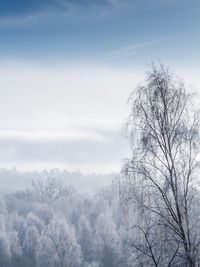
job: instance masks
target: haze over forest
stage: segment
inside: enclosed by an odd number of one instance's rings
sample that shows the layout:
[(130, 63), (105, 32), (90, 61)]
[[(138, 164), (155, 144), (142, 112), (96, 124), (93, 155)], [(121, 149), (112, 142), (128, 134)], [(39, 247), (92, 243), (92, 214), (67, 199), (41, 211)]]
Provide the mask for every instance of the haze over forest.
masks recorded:
[(0, 267), (183, 267), (200, 267), (200, 210), (199, 171), (200, 117), (199, 113), (200, 99), (200, 30), (200, 0), (28, 0), (0, 0)]

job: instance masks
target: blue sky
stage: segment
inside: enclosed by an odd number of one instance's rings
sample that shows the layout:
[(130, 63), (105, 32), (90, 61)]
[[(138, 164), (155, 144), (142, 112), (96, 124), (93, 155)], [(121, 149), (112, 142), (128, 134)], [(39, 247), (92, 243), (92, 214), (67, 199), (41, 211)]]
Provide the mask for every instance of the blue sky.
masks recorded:
[(198, 91), (200, 87), (199, 73), (200, 69), (200, 0), (194, 0), (20, 0), (0, 0), (0, 122), (0, 167), (16, 167), (22, 169), (32, 169), (57, 167), (61, 168), (78, 169), (88, 172), (93, 171), (101, 172), (119, 170), (122, 160), (129, 155), (128, 145), (121, 135), (121, 126), (129, 111), (127, 100), (129, 94), (144, 77), (145, 72), (152, 61), (159, 61), (171, 67), (172, 71), (184, 78), (191, 88)]
[[(197, 56), (200, 39), (200, 20), (199, 16), (200, 8), (200, 4), (198, 0), (165, 0), (161, 1), (157, 0), (82, 0), (1, 0), (0, 5), (0, 55), (2, 59), (13, 58), (23, 60), (41, 62), (52, 62), (62, 64), (76, 62), (86, 63), (101, 62), (101, 58), (110, 58), (103, 64), (142, 64), (155, 59), (170, 61), (173, 65), (173, 61), (179, 61), (183, 64), (187, 60), (192, 64), (198, 64), (199, 58)], [(137, 45), (138, 47), (118, 56), (108, 57), (111, 52), (132, 45)], [(138, 45), (148, 43), (145, 47)], [(156, 42), (148, 46), (149, 42)]]

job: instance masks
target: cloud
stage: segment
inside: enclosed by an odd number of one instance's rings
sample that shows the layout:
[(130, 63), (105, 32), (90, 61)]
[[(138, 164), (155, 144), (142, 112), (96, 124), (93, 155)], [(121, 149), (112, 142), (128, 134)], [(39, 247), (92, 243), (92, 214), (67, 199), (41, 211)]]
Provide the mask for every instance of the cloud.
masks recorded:
[(15, 64), (6, 66), (5, 63), (0, 69), (1, 74), (0, 81), (2, 90), (0, 90), (0, 118), (2, 130), (9, 130), (38, 131), (43, 130), (56, 131), (60, 132), (64, 130), (68, 131), (72, 127), (77, 126), (94, 125), (95, 120), (99, 125), (99, 121), (106, 122), (111, 125), (111, 121), (117, 121), (117, 123), (121, 123), (123, 119), (127, 114), (127, 99), (133, 86), (142, 79), (143, 75), (139, 70), (134, 70), (128, 71), (124, 70), (110, 69), (103, 67), (73, 65), (58, 68), (54, 67), (44, 67), (25, 64)]
[[(121, 135), (120, 128), (129, 111), (127, 100), (130, 92), (138, 82), (144, 80), (143, 72), (139, 69), (115, 69), (93, 66), (67, 66), (62, 68), (46, 67), (18, 63), (0, 66), (1, 75), (0, 80), (1, 87), (0, 94), (0, 119), (1, 123), (0, 140), (0, 167), (20, 166), (20, 169), (38, 169), (58, 167), (91, 171), (114, 170), (120, 166), (123, 159), (128, 156), (129, 151), (128, 144)], [(188, 81), (199, 84), (199, 69), (183, 69), (178, 73), (177, 70), (181, 68), (177, 65), (173, 71)]]
[(101, 58), (96, 61), (99, 63), (109, 61), (115, 59), (121, 58), (136, 54), (136, 50), (142, 48), (144, 48), (155, 45), (170, 41), (171, 41), (177, 38), (174, 37), (170, 37), (168, 38), (164, 38), (156, 40), (143, 42), (137, 44), (127, 45), (129, 46), (124, 46), (120, 48), (110, 51), (101, 56)]
[(10, 167), (15, 166), (21, 169), (38, 169), (58, 167), (70, 169), (79, 169), (87, 171), (101, 170), (114, 170), (121, 165), (121, 161), (126, 155), (126, 141), (121, 137), (120, 128), (122, 123), (127, 114), (128, 109), (127, 104), (127, 99), (132, 86), (138, 81), (141, 74), (139, 71), (132, 72), (128, 72), (124, 70), (110, 69), (94, 66), (65, 66), (59, 68), (46, 66), (44, 67), (19, 63), (0, 65), (1, 78), (0, 76), (0, 82), (2, 90), (0, 90), (0, 119), (1, 123), (0, 136), (0, 167)]
[(120, 0), (104, 0), (100, 1), (96, 0), (55, 0), (37, 0), (23, 1), (20, 5), (19, 2), (14, 0), (4, 0), (1, 4), (0, 19), (0, 27), (25, 26), (53, 22), (60, 22), (86, 19), (87, 20), (93, 18), (93, 19), (100, 16), (103, 16), (108, 13), (119, 8), (126, 7), (127, 3), (132, 2), (129, 0), (122, 1)]
[[(180, 7), (183, 1), (179, 0), (171, 1), (173, 0), (166, 0), (162, 1), (156, 0), (152, 1), (150, 5), (148, 0), (78, 0), (18, 0), (1, 0), (0, 9), (0, 27), (16, 27), (34, 25), (39, 25), (49, 23), (55, 24), (56, 23), (66, 23), (70, 21), (94, 20), (100, 17), (104, 17), (108, 15), (112, 12), (120, 11), (120, 13), (125, 10), (129, 10), (141, 12), (142, 9), (154, 6), (157, 7), (161, 7), (165, 11), (166, 8), (173, 8), (177, 6)], [(192, 0), (193, 3), (198, 5), (198, 0)], [(186, 0), (183, 2), (187, 2)]]
[(111, 129), (102, 129), (101, 131), (97, 130), (92, 132), (87, 131), (69, 132), (59, 134), (47, 132), (11, 132), (5, 131), (0, 133), (0, 156), (1, 166), (14, 165), (32, 164), (32, 169), (37, 168), (38, 162), (40, 167), (42, 161), (44, 164), (43, 168), (46, 168), (45, 163), (52, 168), (56, 166), (62, 165), (66, 167), (70, 166), (71, 169), (81, 169), (86, 170), (86, 169), (95, 171), (99, 167), (103, 170), (108, 167), (111, 172), (113, 166), (118, 166), (120, 167), (123, 156), (129, 152), (119, 132)]

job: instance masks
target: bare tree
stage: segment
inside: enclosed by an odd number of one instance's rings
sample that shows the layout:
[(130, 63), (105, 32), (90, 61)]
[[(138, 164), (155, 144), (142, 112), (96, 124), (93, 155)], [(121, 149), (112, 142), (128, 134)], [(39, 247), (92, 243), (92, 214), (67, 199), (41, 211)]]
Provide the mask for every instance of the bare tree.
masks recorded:
[(62, 198), (67, 198), (71, 196), (75, 191), (73, 187), (65, 185), (62, 181), (56, 178), (52, 177), (48, 177), (45, 179), (37, 179), (32, 181), (32, 188), (33, 186), (32, 192), (34, 197), (38, 202), (42, 203), (51, 204), (56, 201)]
[(128, 137), (130, 138), (132, 150), (132, 157), (124, 165), (122, 172), (120, 193), (122, 202), (128, 211), (131, 207), (137, 215), (137, 218), (133, 218), (129, 228), (136, 230), (140, 238), (135, 237), (133, 242), (131, 242), (132, 247), (135, 252), (135, 258), (141, 266), (185, 266), (190, 267), (197, 266), (200, 241), (200, 225), (199, 196), (197, 171), (199, 168), (199, 160), (198, 156), (199, 150), (199, 126), (197, 113), (194, 113), (194, 108), (191, 104), (191, 96), (186, 93), (184, 84), (176, 79), (165, 67), (161, 66), (157, 67), (153, 66), (152, 71), (148, 73), (146, 82), (144, 86), (139, 86), (135, 94), (133, 93), (130, 98), (131, 104), (131, 112), (128, 118), (127, 129)]

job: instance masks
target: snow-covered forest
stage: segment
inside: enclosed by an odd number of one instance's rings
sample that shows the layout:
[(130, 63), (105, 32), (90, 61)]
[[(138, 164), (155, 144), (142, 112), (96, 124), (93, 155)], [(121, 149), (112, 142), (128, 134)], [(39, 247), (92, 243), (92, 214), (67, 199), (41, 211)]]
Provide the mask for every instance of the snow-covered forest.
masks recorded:
[[(139, 86), (130, 97), (131, 111), (127, 121), (126, 133), (130, 141), (132, 152), (130, 159), (125, 160), (120, 172), (116, 176), (111, 178), (112, 182), (92, 194), (78, 190), (73, 184), (64, 182), (61, 178), (63, 173), (55, 170), (49, 173), (43, 172), (47, 177), (35, 177), (26, 189), (1, 194), (0, 211), (0, 266), (5, 267), (108, 267), (153, 267), (167, 267), (178, 266), (195, 267), (200, 265), (200, 230), (199, 151), (199, 116), (195, 109), (195, 103), (187, 92), (184, 83), (173, 76), (163, 65), (157, 67), (153, 66), (143, 86)], [(101, 179), (101, 175), (95, 175), (95, 179)], [(17, 175), (16, 170), (12, 171)]]
[(127, 266), (127, 252), (124, 245), (127, 238), (125, 229), (120, 219), (119, 206), (119, 200), (116, 194), (112, 194), (115, 187), (111, 186), (100, 191), (95, 196), (79, 195), (73, 187), (64, 185), (60, 180), (51, 178), (40, 180), (35, 180), (30, 188), (26, 190), (8, 194), (1, 198), (0, 219), (0, 266), (4, 267), (13, 266), (19, 267), (38, 266), (44, 267), (57, 266), (61, 267), (68, 266)]
[(200, 0), (0, 0), (0, 267), (200, 267), (200, 45)]

